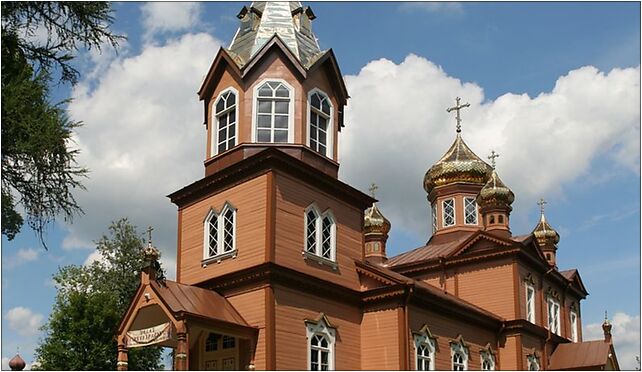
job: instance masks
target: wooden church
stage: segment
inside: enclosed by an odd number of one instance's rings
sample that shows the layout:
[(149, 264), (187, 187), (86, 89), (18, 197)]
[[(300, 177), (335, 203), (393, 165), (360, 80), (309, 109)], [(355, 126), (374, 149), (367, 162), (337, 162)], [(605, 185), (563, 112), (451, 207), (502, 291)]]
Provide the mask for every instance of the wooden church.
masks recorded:
[[(229, 48), (220, 48), (198, 93), (203, 105), (207, 142), (204, 177), (168, 196), (178, 208), (177, 281), (157, 278), (158, 252), (150, 243), (145, 252), (148, 264), (141, 273), (141, 285), (118, 329), (118, 370), (127, 370), (128, 349), (156, 345), (175, 348), (174, 370), (476, 370), (619, 369), (607, 319), (603, 325), (605, 340), (583, 342), (581, 302), (588, 294), (576, 269), (559, 271), (555, 260), (559, 235), (543, 216), (530, 234), (514, 236), (509, 227), (514, 193), (501, 181), (496, 170), (467, 147), (458, 124), (453, 144), (425, 174), (423, 183), (432, 213), (433, 234), (426, 245), (389, 258), (385, 246), (391, 225), (378, 208), (374, 198), (338, 180), (338, 137), (344, 127), (344, 112), (349, 96), (333, 50), (321, 50), (310, 25), (316, 17), (311, 8), (298, 2), (255, 2), (239, 12), (240, 26)], [(457, 124), (464, 105), (457, 99), (455, 108)]]

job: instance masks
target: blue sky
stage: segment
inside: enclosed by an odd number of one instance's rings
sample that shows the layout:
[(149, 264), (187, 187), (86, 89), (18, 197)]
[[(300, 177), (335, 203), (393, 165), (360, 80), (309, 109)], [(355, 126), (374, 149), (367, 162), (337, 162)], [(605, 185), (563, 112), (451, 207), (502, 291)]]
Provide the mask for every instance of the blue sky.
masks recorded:
[[(632, 356), (640, 345), (640, 109), (639, 105), (640, 3), (384, 3), (310, 3), (317, 17), (312, 26), (322, 48), (334, 48), (351, 96), (346, 113), (346, 126), (339, 139), (342, 180), (364, 191), (375, 180), (381, 209), (393, 223), (388, 252), (392, 256), (425, 243), (429, 236), (429, 213), (421, 183), (424, 171), (445, 152), (454, 138), (454, 120), (444, 112), (458, 94), (473, 106), (463, 113), (464, 139), (479, 156), (485, 157), (492, 147), (500, 152), (497, 169), (502, 180), (517, 193), (510, 227), (515, 235), (528, 233), (538, 220), (537, 198), (547, 198), (546, 218), (561, 234), (557, 260), (560, 269), (578, 268), (591, 295), (581, 304), (585, 336), (599, 337), (604, 309), (615, 315), (615, 341), (621, 366), (633, 367)], [(220, 45), (228, 46), (237, 28), (236, 14), (244, 3), (115, 3), (115, 31), (129, 36), (117, 54), (105, 48), (103, 55), (83, 52), (76, 62), (84, 76), (75, 88), (61, 87), (55, 97), (75, 97), (69, 108), (73, 117), (86, 123), (76, 136), (83, 163), (91, 169), (88, 191), (77, 196), (87, 213), (72, 225), (58, 224), (48, 234), (49, 251), (42, 250), (32, 232), (26, 230), (13, 241), (2, 240), (2, 356), (4, 362), (19, 349), (29, 363), (41, 333), (36, 328), (48, 318), (55, 294), (50, 278), (61, 265), (83, 264), (92, 253), (93, 244), (107, 228), (109, 222), (125, 215), (142, 228), (151, 224), (157, 228), (157, 243), (164, 253), (166, 267), (174, 268), (176, 238), (175, 209), (164, 196), (202, 176), (202, 159), (205, 149), (201, 107), (195, 93)]]

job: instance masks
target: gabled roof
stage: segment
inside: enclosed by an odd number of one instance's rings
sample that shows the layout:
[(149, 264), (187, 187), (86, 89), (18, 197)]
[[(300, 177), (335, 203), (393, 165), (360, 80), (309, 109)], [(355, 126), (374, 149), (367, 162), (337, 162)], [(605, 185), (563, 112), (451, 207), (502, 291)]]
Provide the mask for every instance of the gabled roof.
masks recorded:
[(607, 365), (610, 358), (615, 368), (619, 370), (614, 350), (611, 344), (600, 340), (577, 343), (567, 343), (558, 345), (551, 356), (548, 368), (550, 370), (588, 369), (593, 369), (597, 370), (602, 369)]
[(577, 269), (572, 269), (568, 270), (560, 271), (560, 274), (564, 277), (569, 281), (576, 285), (578, 288), (580, 290), (586, 294), (588, 294), (586, 287), (585, 287)]

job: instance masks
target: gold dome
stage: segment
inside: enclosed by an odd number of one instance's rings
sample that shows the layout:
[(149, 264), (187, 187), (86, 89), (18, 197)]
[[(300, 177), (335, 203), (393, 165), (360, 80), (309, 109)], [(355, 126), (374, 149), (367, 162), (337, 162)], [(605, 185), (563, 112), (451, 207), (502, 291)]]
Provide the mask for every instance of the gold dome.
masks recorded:
[(450, 148), (441, 159), (434, 164), (426, 173), (424, 179), (424, 189), (429, 194), (436, 187), (458, 182), (485, 184), (490, 178), (492, 171), (492, 167), (477, 156), (465, 143), (458, 132), (455, 141)]
[(513, 202), (515, 197), (513, 193), (501, 180), (494, 169), (488, 181), (480, 191), (477, 197), (477, 202), (480, 206), (493, 205), (501, 205), (510, 206)]
[(558, 233), (550, 226), (546, 220), (544, 213), (542, 211), (540, 220), (533, 232), (536, 238), (539, 245), (542, 246), (546, 245), (548, 243), (556, 244), (560, 241), (560, 237)]
[(389, 220), (383, 216), (383, 215), (377, 207), (376, 204), (374, 204), (364, 212), (364, 230), (365, 234), (375, 233), (386, 234), (390, 231), (391, 225)]

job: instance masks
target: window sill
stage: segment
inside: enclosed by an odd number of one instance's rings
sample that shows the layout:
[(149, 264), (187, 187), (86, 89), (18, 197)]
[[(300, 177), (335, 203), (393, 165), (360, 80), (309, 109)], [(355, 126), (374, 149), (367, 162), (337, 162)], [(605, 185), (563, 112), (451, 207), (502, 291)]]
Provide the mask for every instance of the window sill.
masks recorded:
[(233, 250), (233, 251), (228, 252), (218, 255), (206, 258), (201, 261), (201, 265), (204, 269), (205, 268), (210, 264), (215, 263), (220, 263), (223, 261), (222, 260), (231, 258), (233, 259), (237, 257), (237, 250)]
[(338, 270), (338, 266), (337, 262), (328, 259), (317, 255), (306, 251), (302, 251), (303, 259), (305, 260), (309, 259), (321, 265), (325, 265), (330, 267), (334, 270)]

